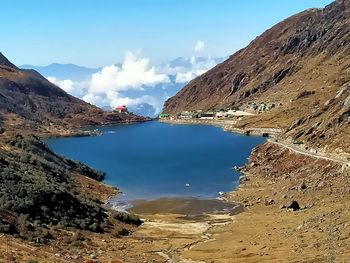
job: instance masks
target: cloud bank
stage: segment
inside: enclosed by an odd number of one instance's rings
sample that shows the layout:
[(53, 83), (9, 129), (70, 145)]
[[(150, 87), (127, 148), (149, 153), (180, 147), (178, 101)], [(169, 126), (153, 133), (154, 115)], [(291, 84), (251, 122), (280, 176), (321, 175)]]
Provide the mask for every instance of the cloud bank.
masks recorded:
[(176, 75), (176, 83), (186, 83), (208, 71), (208, 70), (212, 68), (217, 64), (217, 60), (210, 58), (212, 57), (202, 58), (204, 57), (198, 58), (194, 56), (190, 58), (191, 67), (188, 69), (186, 69), (182, 71), (180, 69), (179, 71)]
[(169, 83), (170, 81), (169, 77), (165, 74), (161, 74), (156, 72), (156, 68), (150, 65), (150, 60), (147, 58), (139, 58), (129, 51), (126, 56), (125, 60), (121, 67), (117, 67), (116, 65), (112, 65), (104, 67), (101, 71), (92, 75), (89, 91), (92, 93), (104, 93), (108, 91), (124, 91), (133, 89), (140, 90), (144, 90), (145, 87), (153, 87), (158, 84), (162, 83), (163, 84)]
[[(161, 111), (164, 101), (171, 96), (175, 95), (185, 84), (194, 78), (202, 74), (217, 64), (217, 60), (210, 57), (203, 57), (179, 58), (166, 64), (156, 66), (151, 64), (150, 59), (142, 57), (138, 54), (128, 52), (125, 57), (124, 62), (120, 65), (110, 65), (104, 67), (90, 76), (87, 81), (73, 81), (69, 79), (61, 80), (54, 76), (47, 77), (48, 80), (65, 90), (68, 93), (100, 107), (107, 107), (114, 108), (118, 105), (127, 105), (131, 110), (148, 109), (153, 107), (155, 115)], [(203, 49), (205, 44), (201, 41), (197, 41), (195, 48), (198, 52)], [(136, 113), (142, 114), (141, 111)]]

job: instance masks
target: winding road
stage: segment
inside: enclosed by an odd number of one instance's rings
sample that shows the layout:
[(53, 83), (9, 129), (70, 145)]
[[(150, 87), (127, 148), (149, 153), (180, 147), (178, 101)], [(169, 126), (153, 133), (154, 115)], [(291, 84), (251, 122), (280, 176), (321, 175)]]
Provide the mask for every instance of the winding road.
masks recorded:
[(343, 159), (334, 157), (332, 156), (327, 156), (323, 154), (315, 153), (317, 152), (314, 153), (301, 148), (296, 145), (292, 145), (286, 142), (280, 141), (275, 140), (277, 139), (268, 139), (268, 142), (278, 145), (282, 147), (287, 148), (292, 151), (297, 153), (309, 156), (314, 158), (321, 159), (322, 159), (335, 162), (350, 167), (350, 161), (347, 161)]

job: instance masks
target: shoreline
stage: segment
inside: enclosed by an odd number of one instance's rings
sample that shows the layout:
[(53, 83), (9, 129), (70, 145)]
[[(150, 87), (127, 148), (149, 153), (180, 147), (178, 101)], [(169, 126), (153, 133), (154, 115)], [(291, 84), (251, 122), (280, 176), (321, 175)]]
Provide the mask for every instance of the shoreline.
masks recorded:
[[(330, 252), (327, 248), (327, 236), (317, 234), (322, 242), (316, 242), (312, 224), (307, 225), (308, 220), (317, 220), (321, 217), (327, 215), (331, 217), (333, 212), (340, 216), (339, 210), (348, 200), (346, 196), (342, 198), (336, 193), (336, 198), (341, 199), (340, 203), (329, 208), (321, 205), (326, 201), (334, 204), (333, 193), (342, 191), (342, 181), (338, 179), (350, 174), (343, 161), (338, 163), (331, 159), (323, 159), (313, 155), (292, 150), (287, 147), (275, 144), (269, 140), (253, 149), (248, 161), (241, 172), (242, 176), (239, 185), (235, 190), (225, 194), (228, 200), (242, 203), (246, 211), (235, 216), (235, 220), (224, 226), (211, 227), (207, 232), (216, 238), (208, 241), (203, 238), (188, 249), (182, 248), (177, 250), (181, 258), (191, 259), (195, 262), (220, 262), (224, 263), (233, 262), (270, 262), (280, 258), (280, 262), (289, 262), (297, 259), (301, 260), (310, 259), (328, 260)], [(160, 121), (171, 124), (196, 124), (213, 125), (223, 127), (225, 131), (229, 131), (244, 134), (245, 130), (237, 128), (225, 128), (224, 122), (212, 121), (165, 121)], [(286, 208), (294, 199), (300, 203), (301, 210), (296, 212), (290, 211)], [(326, 229), (338, 224), (327, 221), (321, 221), (322, 228), (321, 233), (327, 233)], [(334, 167), (330, 171), (335, 174), (333, 178), (326, 177), (335, 182), (331, 183), (322, 177), (330, 167)], [(338, 251), (348, 246), (339, 243), (340, 248), (334, 249), (340, 253), (336, 258), (343, 259), (347, 258), (345, 252)], [(309, 242), (313, 245), (302, 249), (300, 242)], [(293, 242), (287, 243), (285, 235), (295, 237)], [(267, 129), (256, 129), (256, 135), (260, 135)], [(310, 175), (306, 177), (298, 175), (306, 170)], [(327, 191), (326, 184), (332, 184), (332, 190)], [(336, 221), (341, 222), (344, 218), (339, 217)], [(286, 179), (278, 179), (275, 176), (288, 178)], [(294, 173), (295, 178), (287, 176)], [(307, 251), (305, 257), (301, 251)], [(270, 157), (269, 152), (277, 157)], [(311, 188), (315, 183), (317, 188)], [(271, 169), (278, 169), (272, 173)], [(271, 228), (276, 230), (271, 232)], [(323, 249), (318, 249), (319, 245)]]
[[(239, 202), (229, 197), (239, 190), (247, 179), (248, 174), (238, 170), (240, 174), (238, 187), (232, 191), (226, 192), (215, 200), (219, 199), (223, 201), (236, 206), (230, 213), (224, 212), (219, 213), (211, 212), (193, 216), (187, 215), (183, 216), (178, 210), (172, 211), (149, 211), (137, 208), (136, 211), (130, 210), (144, 219), (144, 223), (135, 233), (136, 236), (150, 236), (155, 239), (159, 239), (159, 242), (153, 242), (157, 249), (158, 254), (170, 262), (179, 263), (189, 262), (194, 263), (208, 262), (206, 259), (195, 260), (190, 256), (183, 256), (184, 251), (188, 253), (196, 246), (215, 241), (215, 236), (211, 232), (220, 227), (227, 225), (233, 225), (237, 215), (245, 214), (247, 210), (246, 206), (243, 202)], [(213, 125), (223, 127), (219, 121), (214, 123), (207, 120), (204, 122), (175, 122), (159, 121), (168, 124), (184, 124)], [(194, 228), (199, 227), (200, 229), (195, 234), (188, 232), (184, 233), (183, 230), (188, 223)], [(162, 200), (157, 199), (148, 203), (156, 203), (156, 207), (162, 204)], [(169, 206), (168, 200), (164, 200), (163, 204), (168, 206), (167, 210), (172, 210)], [(177, 198), (180, 203), (185, 201), (185, 198)], [(256, 135), (262, 135), (261, 130), (257, 130)], [(240, 130), (239, 134), (246, 134)], [(208, 226), (203, 228), (203, 225)], [(223, 131), (229, 131), (225, 129)], [(244, 167), (248, 164), (246, 163)]]
[[(339, 212), (344, 210), (344, 206), (349, 200), (349, 196), (340, 196), (343, 191), (343, 184), (349, 174), (348, 170), (343, 170), (342, 166), (329, 160), (320, 160), (290, 151), (279, 146), (267, 142), (253, 150), (250, 160), (242, 172), (246, 179), (235, 191), (229, 193), (228, 198), (233, 201), (241, 201), (246, 208), (245, 212), (237, 215), (235, 221), (223, 227), (212, 228), (210, 232), (217, 240), (196, 245), (191, 251), (182, 251), (182, 256), (198, 261), (205, 260), (215, 260), (215, 262), (229, 262), (228, 258), (237, 262), (268, 262), (278, 259), (282, 262), (309, 260), (327, 261), (332, 253), (339, 261), (347, 258), (345, 251), (348, 247), (346, 242), (338, 242), (337, 248), (332, 248), (335, 252), (329, 252), (329, 238), (327, 230), (331, 228), (337, 228), (336, 235), (343, 236), (348, 234), (342, 223), (348, 215)], [(300, 210), (294, 212), (286, 209), (293, 200), (297, 200), (300, 205)], [(324, 173), (330, 166), (334, 175), (324, 179)], [(283, 177), (283, 171), (294, 174), (295, 178), (286, 176), (287, 180), (278, 177)], [(269, 172), (271, 163), (277, 168), (281, 167), (281, 171)], [(307, 177), (300, 175), (306, 169), (311, 175)], [(270, 156), (269, 152), (276, 156), (277, 164)], [(324, 206), (325, 203), (332, 203), (333, 207)], [(300, 167), (300, 163), (305, 163), (305, 167)], [(330, 190), (325, 186), (332, 185)], [(315, 231), (315, 220), (318, 229)], [(321, 241), (315, 241), (315, 234), (317, 238)], [(286, 242), (286, 236), (291, 242)], [(304, 247), (303, 243), (310, 244)], [(234, 250), (229, 253), (230, 248)], [(347, 204), (345, 209), (349, 209)]]
[(133, 213), (142, 215), (145, 214), (173, 214), (182, 215), (186, 218), (190, 219), (191, 218), (201, 217), (206, 215), (217, 214), (228, 214), (233, 215), (243, 211), (243, 205), (239, 203), (233, 202), (229, 200), (215, 198), (207, 199), (201, 199), (190, 197), (163, 197), (158, 199), (150, 200), (136, 200), (132, 202), (132, 207), (128, 210)]
[[(270, 262), (282, 258), (281, 262), (318, 258), (324, 261), (329, 258), (324, 253), (330, 253), (326, 246), (327, 242), (327, 228), (334, 226), (341, 230), (340, 235), (348, 235), (347, 227), (340, 224), (350, 218), (332, 218), (334, 224), (329, 225), (328, 217), (334, 214), (338, 216), (342, 209), (350, 209), (349, 201), (343, 194), (342, 183), (336, 178), (342, 178), (346, 181), (346, 176), (341, 177), (341, 167), (327, 160), (322, 160), (298, 153), (269, 142), (265, 142), (253, 149), (248, 161), (241, 172), (241, 181), (235, 190), (225, 193), (222, 197), (229, 202), (241, 204), (244, 209), (244, 213), (218, 215), (212, 214), (201, 216), (185, 216), (181, 214), (145, 214), (145, 223), (124, 239), (109, 241), (132, 245), (132, 249), (123, 250), (126, 256), (141, 253), (147, 257), (158, 260), (168, 260), (173, 263), (188, 262), (195, 263), (204, 262), (227, 263), (236, 262), (240, 263), (253, 262)], [(300, 211), (290, 211), (286, 208), (292, 200), (297, 200), (301, 207)], [(107, 246), (106, 240), (111, 237), (94, 235), (94, 239), (102, 246)], [(345, 258), (346, 253), (336, 248), (340, 258)], [(331, 175), (324, 179), (324, 168)], [(315, 237), (325, 242), (320, 244), (315, 241)], [(331, 203), (332, 207), (328, 209), (324, 202)], [(350, 248), (344, 245), (342, 240), (341, 249)], [(291, 237), (290, 242), (286, 242), (286, 236)], [(309, 242), (312, 246), (302, 247)], [(101, 186), (109, 187), (102, 181)], [(312, 175), (304, 177), (305, 172)], [(336, 203), (332, 198), (337, 195)], [(305, 256), (300, 252), (307, 251)]]
[[(49, 139), (62, 138), (77, 137), (81, 137), (98, 136), (102, 135), (101, 131), (99, 131), (98, 127), (106, 127), (118, 125), (123, 125), (143, 123), (153, 121), (153, 119), (149, 119), (145, 120), (136, 120), (120, 122), (112, 123), (100, 124), (83, 126), (73, 129), (65, 130), (65, 132), (70, 132), (68, 133), (50, 133), (50, 132), (43, 134), (39, 134), (38, 136), (42, 139)], [(95, 130), (90, 130), (88, 129), (94, 129)]]
[(284, 131), (282, 129), (270, 128), (256, 128), (252, 127), (248, 128), (239, 128), (235, 126), (236, 122), (235, 120), (227, 120), (205, 119), (204, 120), (198, 119), (190, 119), (170, 120), (162, 119), (157, 121), (164, 123), (176, 125), (211, 125), (221, 127), (225, 131), (236, 133), (238, 134), (258, 136), (262, 136), (267, 135), (264, 137), (275, 137)]
[[(308, 216), (319, 217), (319, 213), (328, 213), (323, 208), (320, 212), (314, 208), (322, 203), (324, 199), (331, 203), (331, 196), (324, 186), (320, 186), (323, 192), (318, 194), (313, 190), (308, 192), (314, 182), (306, 182), (306, 191), (303, 185), (306, 177), (291, 178), (287, 177), (282, 180), (278, 180), (274, 177), (270, 178), (270, 167), (278, 167), (282, 171), (275, 172), (280, 176), (284, 175), (283, 169), (296, 164), (287, 165), (288, 161), (299, 165), (284, 173), (293, 175), (297, 169), (303, 168), (303, 162), (307, 159), (306, 165), (313, 164), (305, 169), (312, 174), (312, 169), (318, 169), (317, 173), (330, 165), (334, 165), (334, 171), (338, 171), (339, 167), (330, 161), (315, 159), (311, 156), (295, 153), (283, 147), (267, 142), (254, 148), (247, 163), (241, 172), (243, 178), (237, 188), (231, 192), (225, 193), (224, 198), (233, 203), (241, 203), (245, 211), (234, 216), (224, 215), (207, 215), (207, 217), (185, 217), (180, 214), (144, 214), (145, 223), (140, 227), (128, 238), (138, 248), (143, 247), (139, 240), (151, 240), (152, 252), (150, 256), (154, 254), (171, 260), (170, 262), (217, 262), (228, 263), (227, 259), (235, 259), (235, 262), (269, 262), (275, 258), (286, 258), (284, 262), (291, 261), (291, 256), (285, 257), (286, 254), (300, 259), (300, 249), (293, 239), (291, 244), (284, 242), (286, 233), (297, 240), (300, 234), (299, 227), (303, 225), (300, 229), (306, 228), (309, 233), (313, 235), (312, 229), (304, 226)], [(287, 207), (293, 199), (297, 200), (303, 208), (299, 212), (292, 212), (280, 207)], [(309, 247), (308, 257), (312, 258), (323, 254)], [(263, 155), (270, 152), (269, 148), (273, 150), (270, 154), (284, 154), (271, 158)], [(217, 223), (217, 216), (223, 216), (221, 223)], [(275, 159), (284, 162), (278, 165), (274, 164)], [(308, 236), (307, 240), (312, 243), (313, 239)], [(186, 122), (180, 124), (194, 124)], [(202, 123), (195, 124), (209, 124), (208, 122)], [(327, 229), (326, 225), (321, 229)], [(274, 246), (279, 248), (274, 250)]]

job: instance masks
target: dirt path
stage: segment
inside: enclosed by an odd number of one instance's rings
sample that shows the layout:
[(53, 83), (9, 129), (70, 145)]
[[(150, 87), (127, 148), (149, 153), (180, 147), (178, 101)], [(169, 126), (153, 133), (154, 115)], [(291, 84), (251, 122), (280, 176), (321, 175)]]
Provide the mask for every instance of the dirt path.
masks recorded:
[(326, 160), (331, 161), (344, 165), (350, 166), (350, 162), (343, 159), (332, 156), (326, 155), (327, 154), (322, 154), (315, 152), (314, 153), (307, 150), (301, 148), (296, 145), (293, 145), (283, 141), (277, 141), (274, 139), (268, 139), (269, 142), (280, 146), (288, 149), (296, 153), (309, 156), (314, 158)]

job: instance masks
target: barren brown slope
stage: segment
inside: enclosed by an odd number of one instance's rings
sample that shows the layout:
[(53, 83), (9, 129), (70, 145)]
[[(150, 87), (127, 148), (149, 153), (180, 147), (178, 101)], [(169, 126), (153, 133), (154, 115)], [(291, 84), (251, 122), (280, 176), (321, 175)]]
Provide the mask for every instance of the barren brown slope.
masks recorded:
[[(289, 131), (287, 135), (322, 147), (329, 145), (330, 149), (336, 150), (343, 141), (345, 134), (349, 137), (349, 133), (350, 57), (350, 0), (335, 2), (323, 9), (311, 9), (293, 16), (278, 24), (254, 40), (250, 45), (233, 55), (229, 59), (191, 82), (175, 96), (171, 98), (165, 103), (164, 112), (175, 114), (184, 110), (207, 109), (218, 109), (224, 107), (241, 106), (248, 102), (261, 102), (282, 103), (282, 106), (264, 114), (249, 119), (239, 124), (243, 126), (251, 125), (258, 126), (279, 127)], [(342, 147), (350, 151), (348, 143)]]
[(90, 125), (105, 124), (132, 121), (141, 121), (146, 119), (134, 115), (130, 115), (114, 113), (108, 113), (94, 106), (76, 98), (68, 94), (64, 91), (51, 83), (34, 70), (23, 70), (16, 67), (10, 62), (0, 52), (0, 114), (5, 128), (12, 130), (22, 130), (26, 129), (32, 131), (43, 133), (49, 132), (55, 129), (55, 127), (62, 127), (73, 128)]

